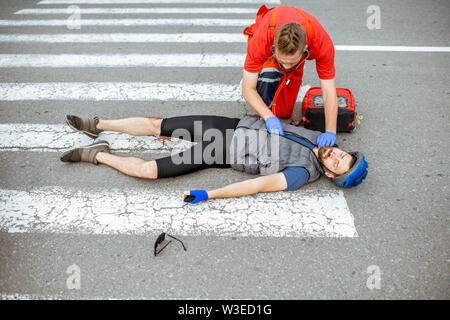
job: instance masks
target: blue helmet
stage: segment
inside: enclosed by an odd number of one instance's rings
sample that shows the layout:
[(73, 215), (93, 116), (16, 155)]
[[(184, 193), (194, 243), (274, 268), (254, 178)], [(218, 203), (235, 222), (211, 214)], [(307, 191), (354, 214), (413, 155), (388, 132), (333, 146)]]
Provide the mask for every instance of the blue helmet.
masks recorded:
[(343, 175), (339, 175), (332, 179), (335, 184), (340, 187), (346, 188), (350, 188), (359, 185), (362, 181), (362, 180), (366, 178), (368, 171), (368, 164), (364, 156), (361, 152), (354, 152), (350, 154), (356, 157), (356, 161), (350, 170)]

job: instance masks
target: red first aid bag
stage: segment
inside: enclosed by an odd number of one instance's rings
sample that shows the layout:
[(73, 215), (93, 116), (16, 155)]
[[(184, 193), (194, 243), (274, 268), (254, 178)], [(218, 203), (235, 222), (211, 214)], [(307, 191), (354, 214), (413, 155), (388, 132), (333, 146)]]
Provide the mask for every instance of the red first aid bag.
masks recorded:
[[(313, 130), (325, 132), (325, 115), (324, 102), (321, 89), (320, 87), (312, 87), (307, 92), (302, 102), (302, 106), (303, 124), (305, 128)], [(338, 98), (337, 132), (350, 132), (355, 128), (356, 120), (356, 108), (354, 95), (352, 93), (349, 89), (341, 88), (337, 88), (336, 90)]]

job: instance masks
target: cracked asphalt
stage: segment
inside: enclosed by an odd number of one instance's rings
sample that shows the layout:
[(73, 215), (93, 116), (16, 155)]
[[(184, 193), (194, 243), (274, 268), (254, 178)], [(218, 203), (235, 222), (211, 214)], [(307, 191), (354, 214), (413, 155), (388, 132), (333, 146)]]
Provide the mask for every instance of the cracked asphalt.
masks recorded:
[[(338, 144), (349, 150), (362, 150), (369, 161), (369, 175), (363, 184), (344, 193), (358, 236), (353, 238), (309, 237), (274, 237), (194, 235), (182, 237), (189, 250), (183, 251), (176, 243), (167, 247), (161, 256), (153, 257), (153, 245), (158, 233), (150, 231), (143, 234), (25, 233), (0, 232), (0, 294), (5, 295), (36, 295), (40, 297), (85, 298), (214, 299), (449, 299), (449, 179), (448, 175), (449, 123), (448, 109), (450, 63), (448, 53), (410, 52), (370, 52), (336, 51), (336, 86), (350, 88), (356, 96), (358, 113), (364, 117), (353, 134), (338, 134)], [(450, 6), (448, 1), (370, 1), (366, 0), (326, 1), (289, 1), (315, 15), (329, 33), (335, 45), (450, 46)], [(180, 192), (193, 188), (216, 188), (251, 177), (231, 170), (210, 169), (177, 178), (151, 182), (128, 177), (104, 166), (75, 165), (69, 168), (59, 161), (57, 152), (12, 151), (0, 151), (0, 185), (2, 189), (29, 190), (42, 187), (73, 188), (83, 191), (140, 189), (143, 193), (164, 192)], [(250, 112), (242, 101), (197, 102), (187, 101), (68, 101), (50, 99), (37, 101), (0, 101), (0, 124), (64, 125), (66, 113), (112, 119), (144, 115), (164, 117), (197, 114), (212, 114), (241, 117)], [(242, 68), (130, 68), (0, 68), (0, 83), (64, 82), (107, 82), (222, 83), (232, 86), (238, 85), (242, 74)], [(185, 53), (244, 53), (246, 44), (178, 43), (142, 44), (53, 44), (25, 43), (0, 43), (0, 54), (81, 54), (140, 53), (144, 54)], [(125, 32), (242, 32), (240, 27), (185, 27), (164, 26), (112, 27), (84, 26), (80, 33)], [(0, 1), (0, 19), (20, 19), (12, 14), (20, 9), (37, 7), (35, 0)], [(0, 34), (23, 33), (69, 33), (74, 31), (58, 27), (0, 27)], [(375, 3), (381, 8), (381, 30), (369, 30), (366, 26), (367, 8)], [(72, 291), (67, 288), (67, 268), (75, 263), (81, 269), (81, 289)], [(381, 288), (372, 290), (367, 287), (368, 267), (374, 265), (381, 271)], [(313, 86), (319, 85), (313, 62), (307, 62), (303, 83)], [(305, 187), (302, 191), (338, 190), (323, 178)], [(131, 154), (149, 159), (155, 156), (137, 150)]]

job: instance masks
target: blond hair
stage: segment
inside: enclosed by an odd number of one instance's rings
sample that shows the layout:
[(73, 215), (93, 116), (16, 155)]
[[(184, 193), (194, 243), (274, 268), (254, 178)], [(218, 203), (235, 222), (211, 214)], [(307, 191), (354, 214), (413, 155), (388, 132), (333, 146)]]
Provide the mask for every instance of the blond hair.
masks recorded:
[(292, 55), (296, 53), (300, 50), (302, 52), (306, 44), (306, 34), (303, 28), (299, 24), (295, 22), (291, 22), (280, 27), (276, 33), (274, 40), (274, 45), (277, 51), (281, 53), (281, 54)]

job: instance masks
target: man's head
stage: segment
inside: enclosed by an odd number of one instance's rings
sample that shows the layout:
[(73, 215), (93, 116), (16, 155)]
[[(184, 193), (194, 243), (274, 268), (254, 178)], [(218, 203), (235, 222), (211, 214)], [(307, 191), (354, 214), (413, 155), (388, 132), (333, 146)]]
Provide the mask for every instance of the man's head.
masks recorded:
[(274, 58), (278, 61), (283, 68), (288, 71), (294, 68), (301, 60), (303, 53), (306, 49), (306, 34), (303, 28), (297, 23), (293, 22), (284, 25), (278, 29), (274, 39), (273, 54)]
[(318, 156), (326, 176), (332, 179), (335, 184), (340, 187), (349, 188), (359, 185), (366, 177), (368, 172), (368, 164), (363, 154), (359, 152), (349, 153), (336, 147), (324, 146), (318, 150)]
[(324, 170), (326, 176), (330, 178), (334, 178), (339, 175), (342, 175), (348, 172), (352, 167), (356, 160), (354, 156), (339, 148), (335, 147), (327, 146), (323, 146), (318, 150), (319, 159), (321, 163)]

